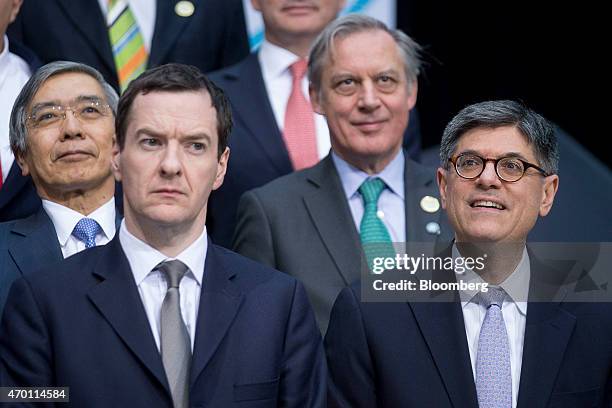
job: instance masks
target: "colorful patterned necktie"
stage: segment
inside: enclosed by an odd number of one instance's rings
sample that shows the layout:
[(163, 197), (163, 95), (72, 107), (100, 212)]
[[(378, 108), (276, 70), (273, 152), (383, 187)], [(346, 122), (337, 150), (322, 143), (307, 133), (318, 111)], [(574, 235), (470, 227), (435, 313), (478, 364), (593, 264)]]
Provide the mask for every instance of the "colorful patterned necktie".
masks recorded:
[(366, 179), (358, 189), (362, 197), (364, 204), (364, 210), (360, 225), (360, 237), (364, 252), (370, 268), (372, 270), (373, 259), (379, 257), (395, 257), (395, 253), (390, 235), (385, 225), (378, 216), (378, 209), (377, 204), (380, 196), (385, 187), (385, 183), (379, 178)]
[(122, 92), (126, 89), (130, 81), (136, 78), (145, 70), (148, 56), (144, 46), (143, 38), (138, 25), (129, 7), (127, 0), (109, 0), (109, 4), (107, 16), (107, 25), (118, 77), (120, 86)]
[(488, 291), (479, 293), (483, 304), (487, 307), (486, 315), (482, 324), (479, 337), (476, 364), (476, 388), (480, 408), (512, 408), (512, 381), (509, 342), (502, 311), (502, 307), (505, 294), (504, 289), (489, 286)]
[(91, 248), (96, 246), (95, 239), (98, 233), (100, 233), (102, 230), (100, 226), (94, 219), (88, 218), (81, 218), (76, 225), (73, 230), (72, 235), (80, 240), (85, 243), (86, 249)]
[(154, 268), (165, 274), (168, 288), (161, 307), (160, 329), (160, 350), (163, 364), (171, 391), (174, 408), (189, 408), (189, 384), (191, 361), (191, 341), (181, 314), (179, 284), (188, 268), (185, 264), (178, 260), (172, 260), (161, 263)]
[(307, 70), (307, 60), (301, 59), (290, 66), (293, 79), (292, 84), (292, 90), (286, 108), (283, 137), (292, 163), (295, 170), (298, 170), (315, 165), (318, 161), (314, 116), (311, 104), (305, 97), (302, 91), (301, 83)]

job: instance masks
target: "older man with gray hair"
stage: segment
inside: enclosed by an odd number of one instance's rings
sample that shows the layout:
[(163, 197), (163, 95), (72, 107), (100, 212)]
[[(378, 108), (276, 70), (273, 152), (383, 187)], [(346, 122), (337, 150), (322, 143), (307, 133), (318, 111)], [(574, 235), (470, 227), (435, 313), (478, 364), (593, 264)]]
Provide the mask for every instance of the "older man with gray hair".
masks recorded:
[(10, 119), (10, 145), (23, 174), (31, 176), (43, 204), (38, 212), (27, 218), (0, 224), (0, 311), (12, 281), (21, 275), (53, 263), (90, 247), (107, 243), (115, 235), (118, 219), (114, 201), (115, 183), (110, 164), (112, 147), (115, 142), (114, 120), (118, 98), (116, 93), (98, 71), (84, 64), (61, 61), (44, 65), (27, 81), (15, 102)]
[(433, 241), (448, 231), (442, 219), (435, 182), (435, 171), (424, 167), (409, 159), (402, 148), (403, 136), (417, 98), (417, 77), (420, 71), (419, 45), (401, 31), (390, 29), (374, 18), (354, 14), (336, 20), (326, 27), (314, 43), (309, 60), (310, 98), (315, 112), (326, 117), (331, 139), (331, 153), (314, 167), (286, 176), (245, 194), (240, 202), (234, 246), (238, 252), (292, 275), (305, 284), (321, 330), (325, 332), (333, 302), (342, 288), (359, 278), (362, 265), (372, 259), (368, 244), (413, 241)]

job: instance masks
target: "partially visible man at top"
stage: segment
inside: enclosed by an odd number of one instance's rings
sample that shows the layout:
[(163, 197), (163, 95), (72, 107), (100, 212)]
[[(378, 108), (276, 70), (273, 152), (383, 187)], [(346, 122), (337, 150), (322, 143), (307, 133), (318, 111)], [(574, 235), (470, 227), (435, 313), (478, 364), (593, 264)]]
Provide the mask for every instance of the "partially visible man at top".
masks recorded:
[(74, 406), (91, 408), (124, 407), (138, 408), (255, 407), (319, 408), (325, 406), (326, 368), (321, 338), (303, 286), (290, 277), (210, 243), (205, 225), (206, 205), (210, 192), (222, 183), (229, 155), (226, 143), (232, 124), (229, 104), (223, 92), (194, 67), (171, 63), (148, 71), (131, 83), (119, 102), (116, 127), (118, 142), (113, 151), (113, 171), (123, 185), (125, 218), (116, 237), (109, 244), (73, 256), (60, 266), (16, 280), (8, 298), (0, 332), (0, 378), (12, 386), (70, 386), (70, 401)]
[(409, 158), (402, 145), (411, 110), (416, 103), (418, 86), (417, 77), (420, 71), (419, 45), (402, 32), (389, 29), (382, 22), (367, 16), (353, 14), (336, 20), (326, 27), (313, 46), (309, 59), (310, 96), (315, 110), (326, 118), (331, 139), (331, 153), (314, 167), (290, 174), (243, 195), (239, 205), (235, 247), (238, 252), (290, 274), (305, 283), (321, 329), (325, 333), (333, 301), (343, 287), (359, 278), (362, 264), (362, 243), (373, 242), (433, 241), (450, 233), (440, 216), (434, 169), (425, 168)]
[(9, 119), (13, 104), (19, 92), (30, 76), (40, 65), (38, 60), (32, 52), (16, 41), (9, 41), (5, 33), (8, 26), (18, 14), (23, 0), (0, 0), (0, 222), (21, 218), (30, 215), (40, 206), (40, 200), (37, 196), (30, 177), (22, 176), (19, 167), (14, 159), (9, 140)]
[(464, 283), (463, 288), (441, 292), (426, 292), (402, 302), (363, 302), (359, 283), (343, 289), (335, 303), (325, 341), (330, 373), (329, 407), (376, 407), (554, 408), (610, 408), (612, 400), (612, 304), (603, 302), (577, 302), (572, 300), (573, 283), (569, 270), (558, 270), (526, 247), (527, 236), (538, 219), (549, 214), (559, 185), (557, 140), (552, 125), (538, 114), (519, 103), (511, 101), (491, 101), (474, 104), (460, 111), (447, 125), (442, 139), (437, 177), (443, 206), (455, 231), (455, 241), (440, 257), (481, 259), (482, 267), (419, 272), (418, 279), (434, 279), (448, 283)]
[[(312, 111), (308, 90), (307, 65), (309, 51), (316, 38), (330, 22), (334, 20), (344, 5), (345, 0), (251, 0), (254, 8), (260, 11), (264, 20), (265, 38), (259, 50), (237, 64), (211, 75), (211, 79), (225, 90), (231, 102), (236, 124), (230, 142), (233, 160), (229, 164), (226, 179), (222, 187), (213, 193), (209, 209), (208, 225), (215, 243), (226, 246), (231, 245), (239, 199), (243, 193), (291, 172), (315, 165), (321, 159), (328, 155), (330, 148), (330, 137), (325, 117)], [(405, 141), (410, 155), (416, 156), (420, 149), (420, 137), (417, 121), (411, 116), (410, 125), (405, 134)]]
[(17, 277), (53, 263), (90, 247), (107, 243), (114, 237), (118, 220), (114, 199), (115, 183), (110, 164), (112, 147), (115, 139), (114, 120), (118, 97), (113, 89), (94, 68), (73, 62), (54, 62), (41, 67), (27, 82), (16, 99), (10, 122), (10, 140), (12, 150), (24, 176), (31, 176), (38, 195), (42, 200), (42, 207), (30, 217), (0, 224), (0, 306), (3, 305), (11, 283)]
[(249, 51), (244, 15), (241, 0), (176, 1), (172, 0), (82, 0), (76, 1), (54, 0), (30, 1), (24, 3), (20, 14), (8, 32), (9, 38), (18, 40), (33, 50), (44, 63), (60, 60), (69, 60), (84, 63), (97, 69), (115, 89), (122, 90), (147, 67), (152, 67), (171, 62), (191, 64), (206, 72), (219, 69), (237, 62), (246, 56)]

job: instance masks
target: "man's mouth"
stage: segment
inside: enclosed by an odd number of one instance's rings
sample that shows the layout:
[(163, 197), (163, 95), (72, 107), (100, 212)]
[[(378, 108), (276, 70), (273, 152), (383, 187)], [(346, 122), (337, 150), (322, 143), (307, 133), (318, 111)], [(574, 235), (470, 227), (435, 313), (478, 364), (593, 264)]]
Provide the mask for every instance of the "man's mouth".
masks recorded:
[(493, 201), (487, 200), (476, 200), (469, 205), (473, 208), (489, 208), (501, 210), (505, 210), (505, 206), (499, 203)]

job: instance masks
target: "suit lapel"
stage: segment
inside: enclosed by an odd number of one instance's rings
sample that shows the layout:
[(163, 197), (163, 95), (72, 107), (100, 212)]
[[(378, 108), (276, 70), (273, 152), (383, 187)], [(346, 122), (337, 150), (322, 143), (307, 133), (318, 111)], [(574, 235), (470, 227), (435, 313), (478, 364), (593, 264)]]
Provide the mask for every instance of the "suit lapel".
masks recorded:
[[(174, 8), (177, 1), (159, 0), (157, 2), (156, 18), (149, 59), (147, 66), (150, 67), (160, 65), (168, 53), (174, 46), (179, 35), (184, 29), (193, 17), (182, 17), (176, 14)], [(195, 7), (195, 13), (203, 12), (197, 9), (203, 6), (198, 0), (191, 0)], [(203, 42), (207, 39), (201, 39)]]
[(577, 318), (561, 307), (561, 300), (564, 294), (555, 294), (561, 285), (550, 285), (554, 278), (561, 284), (563, 275), (561, 272), (552, 270), (541, 264), (530, 253), (531, 265), (530, 298), (536, 297), (542, 301), (536, 302), (529, 302), (527, 312), (518, 400), (517, 408), (545, 407), (548, 403), (566, 348), (574, 329)]
[(325, 159), (313, 168), (308, 180), (316, 188), (305, 194), (303, 199), (307, 210), (320, 237), (331, 256), (346, 285), (359, 278), (361, 266), (366, 264), (361, 262), (361, 249), (360, 240), (339, 177), (330, 154)]
[(198, 378), (214, 354), (229, 329), (237, 314), (243, 299), (243, 295), (238, 287), (232, 280), (236, 272), (228, 269), (222, 261), (222, 257), (209, 239), (204, 272), (202, 289), (197, 322), (191, 373), (191, 385), (195, 384)]
[[(237, 121), (241, 121), (256, 145), (260, 147), (270, 159), (270, 163), (282, 174), (291, 173), (293, 169), (287, 150), (273, 112), (264, 83), (260, 65), (256, 53), (252, 53), (241, 63), (227, 73), (227, 79), (232, 81), (233, 90), (231, 94), (240, 96), (231, 100)], [(257, 131), (263, 129), (267, 130), (265, 132)]]
[(91, 44), (92, 48), (100, 57), (107, 69), (112, 72), (116, 72), (112, 51), (108, 34), (106, 22), (97, 0), (81, 0), (77, 1), (71, 0), (56, 0), (64, 12), (72, 22), (74, 26)]
[(170, 393), (160, 354), (156, 346), (145, 311), (132, 275), (128, 261), (121, 247), (118, 233), (111, 242), (102, 248), (98, 263), (93, 273), (103, 280), (91, 289), (88, 295), (90, 299), (126, 345), (151, 373), (164, 388)]
[(54, 227), (50, 219), (42, 207), (38, 211), (38, 212), (27, 218), (15, 222), (9, 244), (9, 253), (15, 263), (22, 274), (32, 272), (43, 266), (64, 260)]

